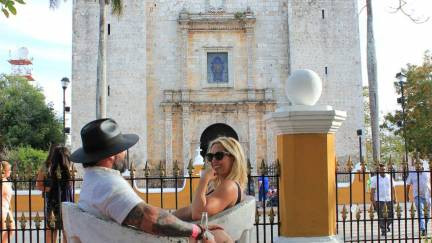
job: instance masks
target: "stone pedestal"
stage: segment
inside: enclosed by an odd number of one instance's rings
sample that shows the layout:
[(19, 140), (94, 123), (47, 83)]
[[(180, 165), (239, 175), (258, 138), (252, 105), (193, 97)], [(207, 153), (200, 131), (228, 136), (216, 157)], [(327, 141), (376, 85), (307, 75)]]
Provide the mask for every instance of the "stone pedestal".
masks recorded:
[(335, 133), (346, 117), (346, 112), (334, 110), (331, 106), (310, 106), (298, 105), (280, 109), (266, 116), (266, 120), (277, 136), (277, 157), (281, 162), (280, 191), (280, 217), (281, 222), (279, 242), (337, 242), (336, 234), (335, 159)]

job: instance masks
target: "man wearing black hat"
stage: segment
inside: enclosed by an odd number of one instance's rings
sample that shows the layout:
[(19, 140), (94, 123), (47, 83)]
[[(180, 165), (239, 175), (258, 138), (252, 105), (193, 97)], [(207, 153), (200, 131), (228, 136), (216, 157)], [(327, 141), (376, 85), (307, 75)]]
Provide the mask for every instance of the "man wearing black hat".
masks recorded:
[(115, 120), (109, 119), (98, 119), (87, 124), (81, 129), (82, 148), (77, 149), (71, 156), (71, 160), (77, 163), (82, 163), (85, 170), (78, 206), (82, 209), (99, 217), (112, 219), (120, 224), (133, 226), (151, 234), (179, 237), (190, 237), (191, 243), (203, 238), (204, 242), (232, 242), (229, 236), (218, 225), (209, 225), (209, 229), (215, 235), (215, 239), (203, 237), (203, 235), (212, 236), (206, 232), (202, 226), (182, 221), (173, 215), (160, 208), (155, 207), (147, 204), (135, 193), (127, 181), (121, 176), (120, 172), (123, 172), (126, 168), (125, 158), (126, 154), (126, 150), (136, 144), (139, 138), (134, 134), (122, 134)]

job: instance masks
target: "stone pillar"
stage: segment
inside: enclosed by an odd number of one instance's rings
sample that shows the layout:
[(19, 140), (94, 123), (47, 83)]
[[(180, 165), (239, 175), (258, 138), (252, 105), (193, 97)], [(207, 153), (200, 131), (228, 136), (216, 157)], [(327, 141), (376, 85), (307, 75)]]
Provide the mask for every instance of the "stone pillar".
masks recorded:
[(170, 105), (166, 105), (165, 107), (164, 105), (165, 117), (165, 159), (167, 162), (168, 163), (172, 163), (173, 155), (173, 145), (172, 140), (173, 142), (172, 135), (172, 106)]
[(255, 94), (254, 89), (255, 87), (253, 74), (254, 70), (254, 49), (255, 51), (254, 44), (254, 29), (252, 25), (248, 25), (245, 27), (246, 31), (247, 55), (247, 79), (248, 99), (251, 100), (255, 100)]
[(298, 70), (293, 73), (286, 83), (286, 93), (293, 106), (283, 107), (270, 114), (266, 115), (265, 119), (277, 136), (277, 156), (281, 164), (280, 186), (279, 190), (280, 200), (280, 219), (281, 223), (280, 230), (280, 237), (277, 242), (339, 242), (336, 236), (336, 218), (335, 151), (335, 133), (346, 117), (346, 112), (334, 110), (331, 106), (315, 106), (321, 94), (322, 83), (317, 74), (309, 70)]
[(336, 233), (335, 162), (335, 133), (342, 123), (346, 116), (346, 112), (334, 110), (330, 107), (319, 107), (315, 109), (305, 110), (294, 107), (289, 110), (270, 114), (267, 118), (277, 136), (277, 157), (281, 162), (280, 189), (280, 205), (281, 229), (279, 242), (311, 242), (320, 241), (337, 242), (335, 237)]
[[(257, 147), (256, 134), (257, 131), (256, 126), (256, 105), (255, 103), (251, 103), (249, 104), (248, 105), (248, 119), (249, 147), (249, 158), (251, 162), (251, 163), (256, 165), (258, 164), (256, 160), (256, 151)], [(254, 166), (255, 168), (258, 166)]]
[(190, 109), (190, 105), (188, 104), (182, 104), (182, 119), (183, 139), (182, 143), (183, 151), (183, 162), (188, 165), (190, 159), (192, 158), (190, 154), (190, 141), (191, 143), (190, 134), (189, 124)]
[[(275, 160), (275, 153), (276, 141), (273, 130), (271, 128), (269, 123), (264, 121), (265, 125), (266, 139), (266, 157), (267, 163), (273, 163)], [(273, 105), (267, 104), (265, 106), (265, 114), (270, 114), (272, 106)]]
[(179, 17), (180, 33), (180, 39), (179, 43), (180, 51), (180, 66), (181, 74), (179, 75), (180, 79), (180, 83), (182, 84), (182, 89), (187, 89), (187, 65), (188, 39), (189, 27), (188, 23), (189, 19), (189, 14), (186, 9), (183, 9), (180, 13)]

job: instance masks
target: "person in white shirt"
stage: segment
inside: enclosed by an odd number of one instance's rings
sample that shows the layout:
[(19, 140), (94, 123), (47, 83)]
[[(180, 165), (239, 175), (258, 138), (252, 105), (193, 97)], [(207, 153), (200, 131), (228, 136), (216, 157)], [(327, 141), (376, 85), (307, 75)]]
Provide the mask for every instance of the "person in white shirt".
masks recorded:
[(126, 170), (126, 150), (136, 144), (139, 138), (134, 134), (122, 134), (117, 124), (114, 120), (109, 118), (105, 119), (99, 119), (86, 124), (81, 131), (81, 135), (83, 147), (76, 150), (70, 157), (72, 161), (83, 164), (85, 171), (82, 184), (78, 206), (83, 210), (102, 218), (111, 219), (120, 224), (131, 226), (148, 233), (165, 236), (178, 237), (189, 237), (189, 242), (196, 242), (201, 239), (204, 242), (232, 242), (232, 239), (217, 225), (208, 225), (209, 232), (203, 226), (183, 221), (173, 215), (162, 209), (145, 203), (134, 191), (127, 181), (122, 177), (120, 173)]
[[(394, 188), (394, 182), (390, 175), (385, 172), (385, 164), (379, 164), (379, 173), (375, 176), (371, 178), (371, 188), (370, 199), (378, 213), (379, 222), (379, 226), (381, 230), (381, 235), (385, 236), (388, 231), (389, 233), (393, 218), (393, 204), (396, 200)], [(387, 208), (387, 217), (384, 217), (384, 209), (385, 205)]]
[(408, 186), (407, 192), (408, 196), (412, 187), (414, 198), (410, 198), (410, 202), (414, 202), (416, 206), (420, 225), (420, 228), (422, 236), (426, 235), (426, 231), (428, 220), (428, 215), (424, 216), (424, 211), (426, 207), (430, 213), (430, 197), (431, 193), (430, 176), (430, 172), (424, 172), (424, 167), (420, 166), (419, 170), (414, 172), (414, 171), (410, 172), (406, 181), (406, 185)]

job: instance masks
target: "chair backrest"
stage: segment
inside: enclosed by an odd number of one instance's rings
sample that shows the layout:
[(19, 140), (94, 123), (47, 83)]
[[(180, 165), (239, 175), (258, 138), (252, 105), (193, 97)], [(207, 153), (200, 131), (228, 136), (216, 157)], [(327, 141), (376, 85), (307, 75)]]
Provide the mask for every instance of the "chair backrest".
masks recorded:
[(209, 218), (209, 224), (217, 224), (221, 225), (228, 234), (235, 240), (239, 240), (244, 232), (253, 229), (255, 221), (256, 202), (254, 196), (246, 196), (244, 200), (238, 204), (220, 213)]
[[(164, 243), (173, 242), (179, 243), (188, 242), (188, 238), (166, 237), (152, 235), (126, 226), (122, 226), (115, 222), (110, 220), (101, 219), (78, 208), (77, 204), (66, 202), (62, 202), (62, 209), (63, 224), (69, 243), (121, 243), (125, 242), (132, 243), (141, 243), (160, 242)], [(255, 220), (255, 198), (251, 196), (247, 196), (241, 203), (209, 218), (209, 224), (220, 224), (228, 234), (235, 240), (240, 240), (245, 233), (253, 229)]]
[(122, 243), (126, 242), (131, 243), (148, 243), (159, 242), (166, 243), (175, 242), (177, 243), (188, 242), (188, 238), (166, 237), (152, 235), (129, 227), (119, 225), (119, 224), (113, 221), (98, 218), (78, 208), (77, 204), (66, 202), (62, 202), (62, 213), (64, 229), (65, 229), (67, 237), (69, 243)]

